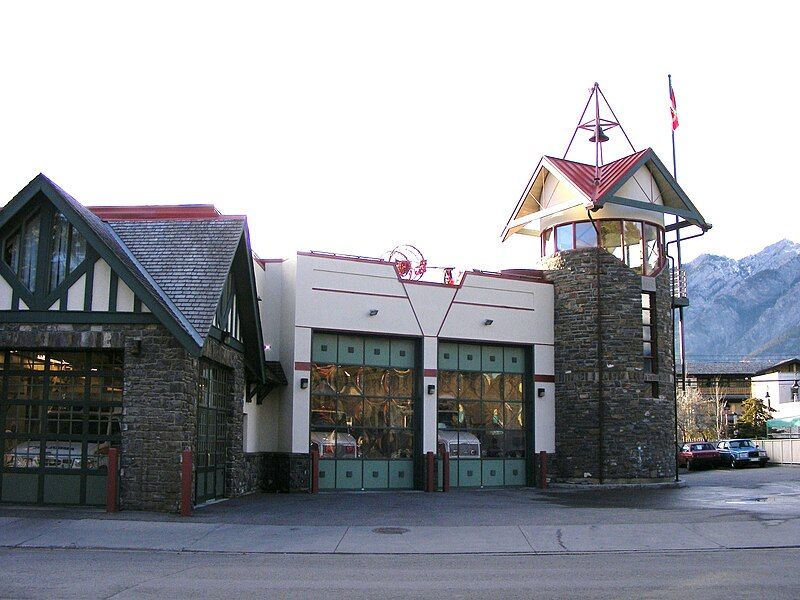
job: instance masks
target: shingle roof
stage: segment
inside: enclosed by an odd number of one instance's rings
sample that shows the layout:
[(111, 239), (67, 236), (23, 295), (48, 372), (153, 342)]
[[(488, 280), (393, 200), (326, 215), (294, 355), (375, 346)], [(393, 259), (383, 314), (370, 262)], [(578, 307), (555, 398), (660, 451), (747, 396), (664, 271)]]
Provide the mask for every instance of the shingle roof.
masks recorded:
[[(142, 266), (137, 259), (120, 239), (113, 229), (59, 186), (43, 174), (39, 174), (34, 180), (38, 180), (47, 185), (60, 196), (65, 203), (80, 216), (93, 233), (98, 237), (146, 290), (151, 293), (162, 309), (172, 316), (191, 337), (196, 339), (199, 331), (193, 331), (192, 325), (183, 314), (171, 297), (165, 297), (165, 290), (161, 289), (157, 281), (150, 277), (148, 271), (143, 271)], [(202, 346), (202, 339), (197, 342)], [(200, 334), (205, 337), (207, 332)]]
[(199, 220), (108, 220), (108, 224), (204, 340), (211, 326), (237, 247), (242, 237), (245, 221), (244, 217), (234, 218)]
[(774, 361), (756, 360), (727, 361), (705, 362), (691, 362), (687, 363), (687, 375), (754, 375), (761, 370), (773, 365)]

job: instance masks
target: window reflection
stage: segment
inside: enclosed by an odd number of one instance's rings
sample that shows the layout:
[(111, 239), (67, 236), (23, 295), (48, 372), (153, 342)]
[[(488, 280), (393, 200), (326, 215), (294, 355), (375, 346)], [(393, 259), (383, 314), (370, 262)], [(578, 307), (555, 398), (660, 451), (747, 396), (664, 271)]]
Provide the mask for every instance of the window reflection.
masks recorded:
[[(663, 255), (664, 237), (662, 227), (641, 221), (606, 219), (595, 221), (600, 233), (600, 246), (640, 274), (655, 275), (663, 265)], [(582, 221), (562, 225), (542, 231), (542, 256), (549, 256), (554, 253), (597, 246), (597, 231), (591, 221)]]

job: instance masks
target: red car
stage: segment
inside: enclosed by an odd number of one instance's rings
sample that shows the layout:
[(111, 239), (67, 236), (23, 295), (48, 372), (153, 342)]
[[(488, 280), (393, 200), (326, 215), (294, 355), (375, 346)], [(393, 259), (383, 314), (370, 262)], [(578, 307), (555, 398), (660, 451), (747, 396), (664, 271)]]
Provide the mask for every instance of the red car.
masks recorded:
[(707, 442), (690, 442), (682, 445), (678, 457), (678, 462), (679, 466), (685, 466), (687, 470), (703, 465), (715, 467), (719, 462), (719, 452), (713, 443)]

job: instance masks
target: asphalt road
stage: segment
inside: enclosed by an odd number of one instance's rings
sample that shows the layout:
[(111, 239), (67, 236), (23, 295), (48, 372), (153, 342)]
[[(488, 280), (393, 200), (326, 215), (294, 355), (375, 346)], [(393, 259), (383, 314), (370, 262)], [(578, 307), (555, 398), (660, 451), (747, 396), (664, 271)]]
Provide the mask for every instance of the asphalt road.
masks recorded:
[(113, 598), (118, 600), (133, 598), (320, 598), (331, 599), (391, 598), (702, 598), (706, 600), (751, 597), (794, 600), (800, 596), (796, 568), (800, 561), (800, 549), (746, 551), (545, 556), (371, 556), (251, 555), (14, 549), (0, 551), (0, 598)]

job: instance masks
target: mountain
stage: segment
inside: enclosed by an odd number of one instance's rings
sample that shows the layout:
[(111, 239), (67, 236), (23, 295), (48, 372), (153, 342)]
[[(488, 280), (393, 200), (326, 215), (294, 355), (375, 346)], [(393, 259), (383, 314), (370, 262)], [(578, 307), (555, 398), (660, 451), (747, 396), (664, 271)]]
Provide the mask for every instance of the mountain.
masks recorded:
[(737, 260), (717, 255), (705, 254), (684, 265), (687, 274), (689, 306), (685, 311), (687, 356), (697, 362), (748, 357), (792, 357), (800, 355), (800, 244), (787, 240), (781, 240), (756, 254)]

